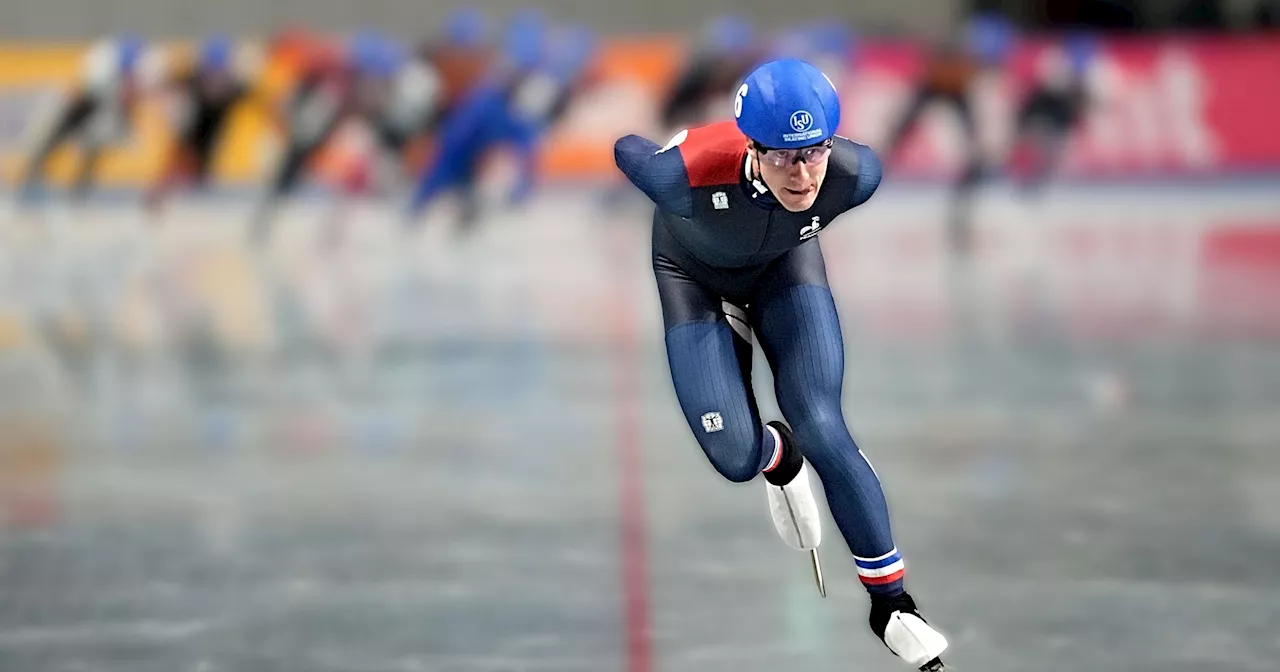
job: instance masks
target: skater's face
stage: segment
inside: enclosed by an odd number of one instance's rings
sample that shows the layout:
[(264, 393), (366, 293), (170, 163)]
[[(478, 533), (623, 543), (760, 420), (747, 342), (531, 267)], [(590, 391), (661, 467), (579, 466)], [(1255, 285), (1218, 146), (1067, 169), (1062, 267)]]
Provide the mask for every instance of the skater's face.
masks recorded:
[(785, 209), (792, 212), (801, 212), (809, 209), (815, 201), (825, 177), (832, 142), (829, 140), (821, 144), (796, 150), (770, 150), (749, 142), (749, 150), (752, 154), (756, 172)]

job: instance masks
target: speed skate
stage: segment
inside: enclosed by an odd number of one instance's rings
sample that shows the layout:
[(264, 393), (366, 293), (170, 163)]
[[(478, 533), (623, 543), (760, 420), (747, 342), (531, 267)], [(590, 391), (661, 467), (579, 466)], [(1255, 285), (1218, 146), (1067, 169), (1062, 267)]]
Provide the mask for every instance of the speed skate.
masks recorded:
[(767, 484), (767, 491), (771, 515), (776, 529), (785, 543), (797, 550), (809, 552), (815, 581), (822, 598), (827, 596), (818, 551), (822, 535), (820, 515), (809, 479), (809, 469), (806, 461), (792, 482), (782, 486)]

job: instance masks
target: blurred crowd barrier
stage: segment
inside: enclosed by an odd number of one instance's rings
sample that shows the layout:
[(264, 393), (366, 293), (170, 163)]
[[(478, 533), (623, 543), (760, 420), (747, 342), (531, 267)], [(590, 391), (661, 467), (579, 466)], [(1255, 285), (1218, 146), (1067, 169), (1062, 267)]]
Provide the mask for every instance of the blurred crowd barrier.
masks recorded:
[[(1280, 136), (1272, 131), (1272, 120), (1280, 115), (1280, 89), (1265, 85), (1280, 69), (1280, 35), (1120, 37), (1104, 40), (1090, 86), (1095, 101), (1082, 130), (1069, 146), (1063, 171), (1074, 177), (1165, 176), (1263, 171), (1280, 168)], [(597, 85), (579, 99), (563, 123), (552, 134), (541, 158), (546, 176), (569, 180), (598, 179), (613, 173), (611, 142), (626, 132), (663, 135), (655, 120), (658, 105), (685, 58), (686, 43), (676, 37), (614, 39), (604, 46), (596, 63)], [(846, 102), (842, 133), (876, 147), (885, 138), (893, 121), (912, 96), (915, 78), (928, 58), (926, 46), (911, 41), (875, 40), (863, 43), (850, 58), (849, 74), (839, 83)], [(9, 177), (15, 175), (31, 132), (29, 121), (75, 79), (83, 45), (0, 45), (0, 163)], [(977, 105), (981, 139), (992, 152), (1003, 152), (1013, 133), (1017, 104), (1042, 66), (1049, 43), (1032, 39), (1021, 42), (1008, 68), (979, 85)], [(103, 160), (102, 183), (109, 186), (141, 186), (158, 170), (168, 141), (163, 109), (152, 103), (139, 110), (132, 137)], [(222, 182), (240, 186), (257, 181), (279, 143), (267, 119), (245, 109), (234, 118), (215, 166)], [(961, 167), (963, 147), (952, 116), (943, 111), (929, 118), (904, 148), (896, 166), (898, 177), (937, 178), (952, 174)], [(365, 154), (358, 134), (346, 134), (328, 148), (319, 172), (336, 180)], [(262, 69), (262, 90), (282, 96), (290, 80), (289, 62), (273, 62)], [(66, 180), (71, 168), (70, 148), (52, 162), (52, 181)]]

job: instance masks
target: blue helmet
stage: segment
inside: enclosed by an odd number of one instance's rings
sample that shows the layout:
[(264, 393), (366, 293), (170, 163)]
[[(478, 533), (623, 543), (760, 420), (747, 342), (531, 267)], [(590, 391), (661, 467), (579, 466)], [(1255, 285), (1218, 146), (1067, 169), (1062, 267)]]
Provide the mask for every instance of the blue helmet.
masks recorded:
[(597, 46), (596, 36), (584, 26), (572, 26), (560, 32), (557, 42), (557, 48), (549, 59), (548, 68), (553, 75), (567, 81), (573, 80), (587, 68), (595, 54)]
[(844, 62), (850, 59), (856, 43), (853, 31), (837, 22), (822, 22), (801, 24), (782, 32), (776, 37), (773, 49), (776, 58), (813, 58), (837, 58)]
[(709, 48), (721, 53), (738, 54), (748, 51), (755, 42), (755, 29), (751, 22), (743, 16), (738, 14), (724, 14), (715, 18), (707, 28), (706, 38)]
[(129, 72), (133, 70), (140, 59), (145, 48), (145, 43), (142, 38), (135, 34), (127, 33), (117, 36), (116, 41), (119, 57), (119, 66), (122, 71)]
[(1068, 35), (1065, 41), (1065, 52), (1071, 65), (1072, 71), (1078, 75), (1086, 71), (1097, 54), (1099, 47), (1097, 41), (1091, 34), (1083, 32), (1077, 32)]
[(735, 102), (735, 114), (739, 130), (749, 138), (766, 147), (780, 149), (796, 149), (817, 144), (833, 136), (840, 124), (840, 101), (834, 85), (820, 70), (805, 61), (786, 59), (766, 63), (751, 72), (738, 90)]
[(348, 47), (348, 53), (351, 65), (358, 73), (380, 77), (384, 77), (392, 75), (399, 65), (402, 55), (398, 46), (393, 40), (374, 30), (362, 30), (353, 36)]
[(983, 13), (972, 18), (967, 25), (966, 44), (968, 51), (984, 65), (1000, 65), (1008, 59), (1015, 47), (1016, 29), (1014, 25), (1009, 19), (998, 13)]
[(198, 68), (205, 72), (220, 72), (230, 68), (233, 57), (234, 47), (232, 40), (224, 35), (213, 35), (206, 38), (200, 47), (198, 58)]
[(488, 21), (483, 13), (474, 7), (461, 7), (454, 10), (445, 21), (443, 29), (445, 41), (452, 46), (464, 48), (475, 48), (483, 45), (489, 33)]
[(541, 64), (546, 55), (547, 43), (547, 22), (541, 13), (534, 10), (522, 10), (512, 16), (506, 28), (505, 41), (505, 54), (510, 63), (518, 69), (531, 69)]
[(855, 37), (852, 30), (838, 22), (833, 21), (814, 25), (808, 29), (808, 37), (815, 51), (822, 54), (834, 56), (848, 56), (855, 45)]
[(791, 28), (778, 33), (771, 42), (770, 51), (773, 59), (801, 58), (809, 54), (811, 47), (803, 30), (799, 28)]

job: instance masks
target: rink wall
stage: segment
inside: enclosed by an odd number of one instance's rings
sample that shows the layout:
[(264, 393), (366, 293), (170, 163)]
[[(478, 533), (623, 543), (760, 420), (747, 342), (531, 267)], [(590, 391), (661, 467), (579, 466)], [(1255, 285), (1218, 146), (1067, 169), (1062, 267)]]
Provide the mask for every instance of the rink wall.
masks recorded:
[[(1096, 102), (1084, 126), (1068, 147), (1064, 169), (1071, 176), (1103, 179), (1269, 172), (1280, 169), (1280, 133), (1274, 133), (1274, 119), (1280, 118), (1280, 89), (1274, 75), (1280, 71), (1280, 35), (1256, 37), (1181, 37), (1116, 39), (1105, 42), (1091, 75), (1091, 89)], [(684, 56), (680, 41), (666, 38), (615, 39), (606, 45), (598, 61), (599, 82), (571, 109), (565, 122), (549, 137), (542, 159), (548, 174), (561, 179), (590, 179), (611, 174), (611, 141), (623, 133), (638, 132), (661, 140), (670, 130), (655, 128), (655, 109)], [(36, 131), (32, 122), (74, 84), (83, 45), (42, 45), (0, 45), (0, 165), (11, 179)], [(846, 103), (842, 133), (880, 149), (893, 119), (912, 95), (912, 80), (926, 56), (920, 45), (899, 41), (866, 42), (849, 60), (847, 73), (837, 76)], [(982, 141), (991, 157), (1008, 153), (1017, 104), (1035, 73), (1049, 57), (1046, 43), (1031, 41), (1021, 45), (1007, 73), (981, 81), (975, 97)], [(132, 134), (104, 158), (103, 183), (133, 187), (146, 181), (157, 169), (168, 142), (164, 104), (153, 100), (140, 108)], [(962, 147), (954, 119), (939, 109), (909, 139), (896, 163), (899, 177), (941, 180), (960, 166)], [(227, 183), (246, 184), (258, 179), (277, 147), (276, 137), (264, 117), (247, 110), (237, 115), (216, 165), (216, 174)], [(323, 159), (323, 174), (335, 181), (358, 171), (368, 141), (358, 129), (345, 129)], [(274, 62), (263, 70), (263, 90), (278, 97), (288, 82), (287, 66)], [(54, 181), (67, 178), (74, 158), (68, 150), (54, 159)]]

